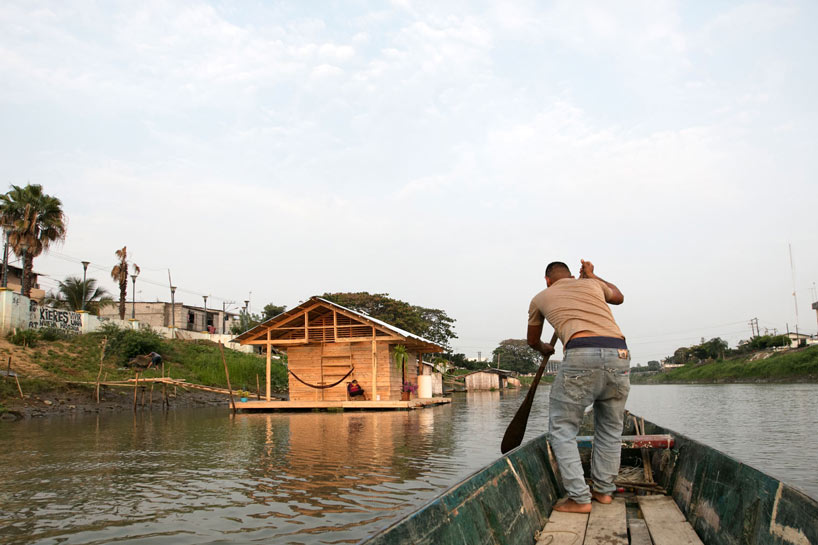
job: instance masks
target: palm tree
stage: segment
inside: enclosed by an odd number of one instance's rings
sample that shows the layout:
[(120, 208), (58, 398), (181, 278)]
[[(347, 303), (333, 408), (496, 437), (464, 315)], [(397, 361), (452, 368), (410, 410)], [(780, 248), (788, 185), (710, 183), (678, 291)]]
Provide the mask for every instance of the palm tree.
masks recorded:
[(43, 193), (42, 185), (36, 184), (29, 184), (24, 187), (13, 185), (7, 193), (0, 196), (0, 224), (8, 233), (9, 245), (17, 256), (24, 257), (23, 264), (26, 280), (21, 292), (26, 296), (30, 295), (32, 280), (33, 260), (49, 248), (52, 243), (63, 240), (66, 236), (67, 222), (60, 199)]
[(114, 300), (104, 288), (98, 287), (95, 279), (89, 278), (84, 283), (79, 277), (67, 277), (64, 281), (60, 281), (57, 294), (48, 293), (44, 304), (58, 308), (75, 311), (83, 309), (83, 296), (85, 296), (85, 303), (84, 308), (94, 315), (98, 315), (102, 307), (114, 304)]
[[(123, 246), (121, 250), (116, 250), (115, 255), (119, 260), (111, 270), (111, 276), (114, 281), (118, 283), (120, 288), (119, 309), (120, 320), (125, 320), (127, 287), (129, 267), (127, 259), (127, 247)], [(135, 263), (133, 264), (134, 274), (139, 275), (140, 269)]]

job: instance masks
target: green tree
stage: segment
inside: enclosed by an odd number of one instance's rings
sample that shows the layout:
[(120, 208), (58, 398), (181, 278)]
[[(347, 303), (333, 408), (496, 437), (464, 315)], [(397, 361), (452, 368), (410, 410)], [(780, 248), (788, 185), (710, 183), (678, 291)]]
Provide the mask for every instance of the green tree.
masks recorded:
[(422, 307), (392, 298), (385, 294), (371, 294), (367, 292), (357, 292), (353, 293), (325, 293), (322, 297), (335, 303), (359, 312), (362, 312), (392, 325), (428, 339), (448, 348), (450, 340), (458, 338), (453, 329), (455, 320), (449, 317), (444, 310)]
[(57, 293), (49, 293), (45, 300), (46, 305), (73, 311), (83, 310), (83, 293), (85, 297), (85, 309), (92, 314), (99, 315), (100, 308), (114, 304), (114, 300), (104, 288), (98, 287), (95, 279), (91, 278), (86, 279), (85, 284), (79, 277), (67, 277), (64, 281), (60, 281)]
[(238, 322), (233, 324), (230, 330), (231, 334), (238, 335), (284, 312), (286, 309), (286, 305), (276, 305), (273, 303), (269, 303), (263, 307), (262, 314), (254, 314), (243, 311), (240, 313)]
[(493, 350), (493, 365), (499, 365), (500, 368), (524, 373), (528, 373), (536, 371), (542, 360), (542, 355), (528, 346), (527, 341), (523, 339), (507, 339), (500, 342), (499, 346)]
[(278, 315), (286, 311), (286, 305), (276, 305), (272, 303), (268, 303), (268, 304), (264, 306), (262, 313), (262, 321), (265, 321)]
[(723, 359), (724, 354), (728, 346), (728, 343), (719, 337), (717, 337), (705, 342), (704, 340), (698, 345), (691, 347), (690, 349), (691, 355), (700, 361), (710, 359)]
[[(461, 368), (472, 369), (471, 365), (471, 361), (462, 353), (444, 353), (439, 356), (448, 361), (453, 366)], [(473, 369), (477, 369), (476, 365)]]
[[(118, 260), (111, 271), (111, 276), (114, 281), (118, 283), (120, 291), (119, 304), (119, 312), (120, 320), (125, 320), (128, 275), (129, 271), (129, 264), (127, 258), (127, 247), (123, 245), (123, 248), (115, 251), (115, 254)], [(140, 268), (134, 262), (133, 266), (134, 274), (140, 274)]]
[(239, 316), (238, 323), (233, 323), (230, 330), (231, 334), (238, 335), (253, 328), (263, 322), (262, 316), (258, 314), (252, 314), (245, 311), (242, 311)]
[(58, 198), (45, 194), (40, 184), (29, 184), (24, 187), (12, 185), (10, 190), (0, 197), (0, 223), (8, 234), (9, 245), (15, 254), (21, 258), (25, 252), (23, 266), (26, 278), (21, 292), (29, 297), (32, 284), (33, 261), (54, 243), (63, 240), (66, 235), (66, 217), (62, 209), (62, 203)]
[(761, 350), (769, 348), (784, 346), (790, 346), (792, 340), (786, 335), (778, 335), (776, 336), (768, 335), (758, 336), (752, 338), (748, 344), (751, 350)]
[(690, 349), (686, 347), (681, 347), (676, 349), (676, 350), (671, 358), (672, 363), (677, 364), (685, 364), (689, 362), (691, 357)]

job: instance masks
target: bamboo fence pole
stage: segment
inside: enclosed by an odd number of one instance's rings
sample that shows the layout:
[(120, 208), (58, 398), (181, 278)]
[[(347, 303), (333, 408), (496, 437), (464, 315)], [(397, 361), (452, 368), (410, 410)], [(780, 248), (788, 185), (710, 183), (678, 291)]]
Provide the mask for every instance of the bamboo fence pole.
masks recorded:
[[(24, 395), (17, 374), (15, 372), (14, 377), (18, 390), (21, 399), (24, 399)], [(7, 369), (7, 376), (11, 378), (11, 368), (12, 356), (10, 355), (8, 360)]]
[(100, 356), (100, 362), (95, 391), (96, 402), (99, 406), (100, 400), (100, 377), (102, 373), (104, 355), (107, 342), (107, 337), (104, 337), (101, 347)]
[(219, 345), (221, 356), (225, 371), (229, 394), (233, 412), (235, 414), (237, 411), (236, 405), (233, 396), (232, 388), (230, 382), (228, 367), (227, 366), (223, 348), (223, 345), (221, 341), (219, 341)]
[(163, 405), (162, 404), (164, 410), (168, 403), (166, 389), (166, 384), (164, 383), (165, 373), (165, 367), (164, 360), (163, 358), (162, 365), (162, 371), (161, 369), (163, 381), (162, 387)]
[(152, 408), (152, 401), (153, 393), (155, 382), (151, 382), (151, 384), (149, 396), (149, 408)]
[(15, 379), (16, 383), (20, 396), (21, 399), (24, 399), (24, 395), (20, 384), (19, 379), (16, 373), (15, 374)]
[(137, 397), (138, 389), (139, 375), (138, 370), (135, 374), (134, 390), (133, 407), (133, 411), (136, 412), (137, 408)]

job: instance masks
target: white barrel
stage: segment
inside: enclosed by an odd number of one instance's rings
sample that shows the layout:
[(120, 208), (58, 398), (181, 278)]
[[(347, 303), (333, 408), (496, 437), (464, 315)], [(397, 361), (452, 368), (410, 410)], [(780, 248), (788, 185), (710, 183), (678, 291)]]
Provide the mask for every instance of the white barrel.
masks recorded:
[(418, 390), (417, 392), (418, 398), (432, 398), (432, 375), (418, 375)]

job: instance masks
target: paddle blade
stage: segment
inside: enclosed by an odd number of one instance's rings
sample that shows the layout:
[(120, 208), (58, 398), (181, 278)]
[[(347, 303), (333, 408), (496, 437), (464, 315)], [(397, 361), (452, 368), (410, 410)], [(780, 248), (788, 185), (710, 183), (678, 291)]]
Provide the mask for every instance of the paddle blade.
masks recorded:
[(528, 418), (533, 400), (533, 396), (530, 396), (530, 402), (527, 394), (526, 399), (518, 410), (505, 432), (501, 444), (501, 453), (505, 454), (521, 444), (526, 430)]
[[(545, 356), (537, 371), (530, 387), (523, 402), (505, 431), (501, 444), (501, 453), (505, 454), (520, 445), (524, 437), (530, 412), (538, 385), (550, 356)], [(550, 345), (554, 346), (558, 338), (556, 330), (552, 337)]]
[(501, 453), (505, 454), (521, 444), (526, 430), (527, 424), (535, 393), (547, 360), (546, 357), (537, 372), (523, 402), (505, 431), (501, 444)]

